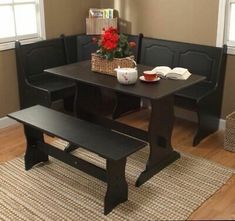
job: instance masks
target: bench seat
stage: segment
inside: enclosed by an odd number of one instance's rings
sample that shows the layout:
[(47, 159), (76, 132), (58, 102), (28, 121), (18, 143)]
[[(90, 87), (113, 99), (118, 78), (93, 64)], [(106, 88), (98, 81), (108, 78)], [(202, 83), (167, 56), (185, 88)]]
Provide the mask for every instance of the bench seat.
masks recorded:
[(175, 94), (177, 96), (175, 97), (180, 97), (193, 100), (195, 103), (205, 96), (205, 95), (211, 93), (209, 92), (213, 91), (213, 85), (212, 85), (208, 83), (203, 82), (196, 84), (189, 87), (181, 90)]
[[(27, 146), (25, 156), (25, 168), (28, 170), (38, 163), (48, 161), (48, 155), (56, 158), (74, 167), (107, 183), (107, 190), (104, 205), (104, 214), (108, 214), (118, 204), (126, 201), (128, 197), (128, 186), (125, 177), (125, 171), (126, 159), (128, 156), (146, 146), (146, 143), (113, 131), (107, 128), (85, 121), (39, 105), (37, 105), (32, 107), (9, 114), (8, 116), (20, 122), (24, 125), (24, 129), (27, 142)], [(61, 150), (45, 142), (43, 136), (43, 132), (60, 138), (67, 141), (72, 144), (97, 154), (106, 159), (106, 170), (90, 163), (71, 154), (64, 150)]]
[(67, 97), (71, 96), (71, 92), (75, 93), (75, 82), (68, 80), (49, 74), (45, 73), (41, 73), (41, 74), (34, 76), (29, 79), (29, 82), (32, 86), (40, 88), (43, 90), (45, 90), (49, 93), (51, 94), (51, 98), (53, 101), (58, 100), (62, 97)]

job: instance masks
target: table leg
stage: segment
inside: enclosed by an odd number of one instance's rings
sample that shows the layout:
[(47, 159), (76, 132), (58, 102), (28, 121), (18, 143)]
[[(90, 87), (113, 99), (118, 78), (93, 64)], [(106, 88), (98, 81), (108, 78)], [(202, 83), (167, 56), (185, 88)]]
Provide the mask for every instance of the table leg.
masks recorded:
[(88, 109), (89, 104), (90, 106), (89, 92), (88, 87), (84, 86), (84, 85), (77, 82), (76, 83), (76, 91), (74, 101), (74, 115), (79, 118), (84, 119), (88, 118), (86, 109)]
[(158, 100), (151, 100), (151, 106), (152, 108), (148, 131), (150, 151), (149, 157), (147, 162), (145, 171), (143, 171), (139, 177), (136, 182), (137, 187), (141, 185), (161, 170), (173, 162), (177, 159), (180, 158), (180, 154), (178, 152), (174, 151), (171, 145), (171, 137), (173, 128), (174, 120), (174, 98), (172, 94), (168, 96)]
[(140, 98), (138, 97), (133, 96), (125, 94), (119, 93), (115, 93), (116, 97), (116, 103), (112, 116), (113, 119), (117, 119), (119, 117), (123, 114), (140, 109)]
[(102, 105), (102, 97), (101, 90), (98, 88), (93, 86), (87, 85), (81, 84), (83, 83), (76, 82), (76, 90), (74, 102), (74, 113), (76, 117), (86, 120), (90, 120), (94, 114), (100, 115), (104, 115), (101, 109)]

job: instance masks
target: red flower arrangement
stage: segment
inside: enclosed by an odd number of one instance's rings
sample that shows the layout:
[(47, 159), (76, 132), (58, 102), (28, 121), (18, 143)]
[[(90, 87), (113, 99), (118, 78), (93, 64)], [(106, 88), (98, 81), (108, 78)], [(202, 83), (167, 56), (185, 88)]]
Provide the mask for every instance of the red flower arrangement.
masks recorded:
[[(132, 53), (131, 49), (137, 46), (135, 42), (128, 42), (128, 37), (123, 34), (118, 34), (118, 32), (116, 28), (111, 27), (106, 30), (104, 30), (104, 32), (101, 36), (101, 37), (98, 41), (99, 51), (98, 49), (97, 54), (104, 58), (108, 60), (112, 60), (114, 58), (123, 58), (132, 55)], [(94, 41), (97, 42), (97, 40), (95, 37)]]

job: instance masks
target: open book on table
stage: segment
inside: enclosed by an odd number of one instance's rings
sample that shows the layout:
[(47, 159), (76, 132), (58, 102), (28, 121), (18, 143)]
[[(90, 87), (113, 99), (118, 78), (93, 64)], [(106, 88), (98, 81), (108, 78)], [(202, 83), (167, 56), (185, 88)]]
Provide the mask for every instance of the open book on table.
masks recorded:
[(172, 69), (170, 67), (166, 66), (158, 66), (151, 70), (151, 72), (158, 74), (160, 77), (165, 78), (180, 80), (185, 80), (189, 78), (191, 74), (186, 68), (176, 67)]

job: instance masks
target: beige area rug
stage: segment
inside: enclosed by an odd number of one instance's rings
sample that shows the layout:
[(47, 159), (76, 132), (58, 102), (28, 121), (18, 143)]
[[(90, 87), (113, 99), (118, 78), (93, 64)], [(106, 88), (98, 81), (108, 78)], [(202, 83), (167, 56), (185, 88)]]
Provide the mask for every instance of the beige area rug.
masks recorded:
[[(178, 160), (163, 170), (139, 188), (135, 188), (134, 184), (138, 176), (143, 169), (148, 155), (148, 147), (129, 157), (126, 169), (126, 176), (129, 187), (129, 200), (115, 208), (111, 213), (106, 216), (103, 215), (103, 202), (106, 190), (106, 184), (99, 180), (90, 176), (55, 159), (51, 158), (49, 163), (43, 165), (38, 165), (31, 170), (26, 172), (24, 168), (23, 158), (19, 158), (1, 165), (0, 166), (0, 220), (90, 220), (185, 220), (207, 199), (219, 189), (233, 174), (233, 170), (228, 169), (206, 160), (186, 155), (184, 155)], [(80, 148), (73, 153), (78, 155), (100, 166), (104, 167), (104, 160), (96, 155), (87, 152)], [(61, 147), (65, 144), (60, 141), (56, 141), (54, 145)]]

